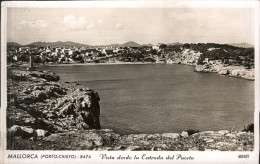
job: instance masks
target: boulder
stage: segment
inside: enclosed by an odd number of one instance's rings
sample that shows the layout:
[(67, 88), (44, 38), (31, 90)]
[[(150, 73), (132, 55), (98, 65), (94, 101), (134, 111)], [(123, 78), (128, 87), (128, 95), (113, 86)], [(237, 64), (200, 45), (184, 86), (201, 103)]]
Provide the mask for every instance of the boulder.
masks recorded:
[(67, 115), (74, 115), (75, 113), (74, 109), (76, 108), (74, 104), (73, 103), (69, 103), (69, 104), (65, 106), (65, 107), (61, 109), (60, 114)]
[(36, 86), (32, 89), (35, 90), (44, 90), (44, 87), (40, 86)]
[(213, 131), (202, 131), (204, 132), (199, 132), (199, 134), (207, 136), (213, 134), (215, 132)]
[(236, 137), (235, 134), (229, 133), (224, 136), (231, 138), (235, 138)]
[(79, 143), (79, 147), (83, 150), (87, 150), (85, 149), (89, 150), (93, 149), (94, 146), (93, 141), (85, 140), (80, 142)]
[(206, 143), (210, 143), (214, 142), (214, 139), (207, 138), (203, 140), (207, 141), (206, 142)]
[(163, 132), (162, 137), (174, 139), (178, 138), (181, 136), (177, 133), (164, 133)]
[(134, 151), (141, 150), (141, 147), (139, 146), (130, 146), (126, 148), (125, 151)]
[(228, 75), (229, 73), (230, 72), (226, 69), (218, 71), (218, 74), (223, 75)]
[(110, 147), (98, 147), (100, 148), (95, 148), (92, 150), (97, 151), (105, 151), (114, 150)]
[(169, 147), (165, 144), (156, 144), (156, 145), (152, 147), (151, 151), (156, 151), (167, 150)]
[(153, 143), (151, 141), (141, 140), (140, 143), (141, 144), (145, 146), (149, 146)]
[(235, 135), (239, 136), (243, 136), (247, 134), (247, 132), (240, 132)]
[(58, 141), (62, 136), (58, 134), (52, 134), (47, 137), (43, 138), (44, 141)]
[(48, 98), (47, 97), (47, 96), (45, 91), (42, 91), (36, 90), (32, 92), (33, 97), (34, 95), (34, 99), (36, 99), (38, 101), (43, 101)]
[(94, 144), (97, 146), (101, 146), (104, 145), (103, 139), (101, 138), (102, 139), (98, 139), (94, 140)]
[(159, 136), (159, 134), (150, 134), (152, 135), (148, 135), (147, 138), (149, 140), (157, 139)]
[(236, 70), (232, 70), (230, 73), (231, 76), (236, 77), (240, 77), (244, 75), (244, 71), (240, 69), (234, 69)]
[(189, 136), (187, 132), (183, 131), (181, 134), (182, 137), (185, 138)]
[(67, 99), (59, 98), (58, 97), (56, 106), (57, 108), (61, 107), (69, 101)]
[(11, 136), (15, 137), (16, 136), (21, 136), (22, 138), (26, 138), (37, 137), (37, 134), (35, 130), (31, 128), (21, 126), (16, 125), (12, 126), (12, 127), (8, 129), (8, 131), (11, 135)]
[(51, 134), (47, 131), (42, 129), (37, 129), (36, 132), (37, 133), (37, 137), (45, 137)]
[(62, 131), (62, 129), (60, 129), (61, 127), (59, 128), (56, 124), (55, 126), (52, 122), (45, 119), (42, 119), (40, 118), (35, 120), (35, 124), (34, 124), (33, 128), (38, 129), (43, 129), (48, 131), (52, 133), (54, 133), (57, 132), (55, 133)]
[(122, 145), (120, 145), (116, 147), (115, 146), (114, 150), (122, 150), (126, 149), (126, 147)]
[(222, 130), (217, 132), (217, 133), (221, 135), (224, 135), (230, 132), (227, 130)]

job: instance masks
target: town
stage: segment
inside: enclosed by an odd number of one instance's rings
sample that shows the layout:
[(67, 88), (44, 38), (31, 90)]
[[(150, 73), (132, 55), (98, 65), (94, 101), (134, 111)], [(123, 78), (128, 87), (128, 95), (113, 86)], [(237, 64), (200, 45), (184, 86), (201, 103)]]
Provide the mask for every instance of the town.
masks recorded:
[(32, 44), (24, 46), (12, 42), (7, 44), (7, 61), (9, 65), (16, 66), (28, 63), (30, 56), (33, 60), (33, 63), (40, 65), (63, 64), (92, 63), (127, 63), (131, 62), (156, 63), (173, 63), (197, 66), (195, 65), (202, 65), (206, 68), (214, 68), (217, 72), (219, 66), (227, 65), (242, 66), (248, 69), (254, 68), (254, 48), (250, 47), (251, 48), (236, 47), (231, 45), (210, 43), (186, 44), (177, 43), (167, 44), (158, 44), (154, 45), (150, 44), (143, 45), (133, 42), (128, 42), (122, 45), (118, 44), (103, 46), (90, 46), (69, 42), (69, 44), (64, 44), (68, 42), (57, 42), (51, 46), (44, 42), (38, 42), (42, 44)]

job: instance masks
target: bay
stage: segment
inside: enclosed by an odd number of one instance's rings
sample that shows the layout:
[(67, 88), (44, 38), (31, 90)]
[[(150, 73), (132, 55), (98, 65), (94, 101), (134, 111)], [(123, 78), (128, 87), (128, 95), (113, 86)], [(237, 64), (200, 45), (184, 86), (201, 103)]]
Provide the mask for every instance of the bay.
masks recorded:
[(100, 118), (102, 128), (109, 128), (121, 134), (138, 133), (155, 133), (178, 132), (184, 131), (190, 129), (196, 129), (201, 131), (208, 130), (240, 130), (243, 126), (253, 122), (254, 118), (254, 82), (239, 78), (235, 78), (223, 76), (213, 73), (198, 73), (193, 71), (193, 67), (184, 65), (170, 64), (109, 64), (105, 65), (101, 64), (95, 65), (81, 65), (38, 68), (41, 70), (50, 70), (59, 75), (61, 82), (77, 82), (98, 92), (100, 96), (101, 115)]

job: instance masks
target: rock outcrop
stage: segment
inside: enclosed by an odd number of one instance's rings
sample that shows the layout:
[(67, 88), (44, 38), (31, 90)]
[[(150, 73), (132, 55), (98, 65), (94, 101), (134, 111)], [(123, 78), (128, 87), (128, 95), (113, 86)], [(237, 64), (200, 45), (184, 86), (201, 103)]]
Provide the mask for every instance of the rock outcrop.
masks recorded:
[(20, 138), (14, 141), (10, 144), (8, 146), (9, 149), (21, 149), (44, 150), (94, 150), (98, 151), (101, 150), (105, 151), (109, 150), (126, 151), (134, 151), (138, 150), (153, 151), (252, 151), (254, 148), (254, 134), (250, 132), (231, 132), (226, 130), (216, 131), (210, 131), (198, 132), (190, 135), (186, 132), (182, 132), (181, 134), (175, 133), (153, 134), (140, 134), (120, 135), (115, 133), (109, 129), (102, 129), (100, 130), (72, 131), (65, 133), (57, 133), (50, 135), (46, 137), (41, 140), (23, 140)]
[(225, 66), (221, 64), (217, 65), (211, 65), (205, 64), (203, 65), (197, 65), (194, 67), (194, 71), (196, 72), (213, 73), (219, 73), (217, 74), (226, 76), (242, 78), (249, 80), (253, 80), (255, 79), (254, 74), (254, 69), (246, 69), (245, 67), (241, 66)]
[[(23, 135), (31, 137), (44, 136), (48, 134), (75, 130), (92, 129), (100, 129), (99, 115), (100, 117), (99, 97), (98, 93), (79, 84), (73, 83), (58, 83), (59, 77), (53, 73), (49, 72), (10, 70), (8, 74), (8, 92), (7, 125), (11, 136)], [(28, 129), (32, 129), (34, 135), (27, 135), (29, 131)]]
[(254, 69), (247, 69), (243, 67), (239, 66), (226, 66), (228, 67), (223, 67), (219, 72), (218, 70), (218, 74), (223, 75), (234, 77), (237, 77), (246, 79), (250, 80), (254, 80), (255, 76), (254, 78)]

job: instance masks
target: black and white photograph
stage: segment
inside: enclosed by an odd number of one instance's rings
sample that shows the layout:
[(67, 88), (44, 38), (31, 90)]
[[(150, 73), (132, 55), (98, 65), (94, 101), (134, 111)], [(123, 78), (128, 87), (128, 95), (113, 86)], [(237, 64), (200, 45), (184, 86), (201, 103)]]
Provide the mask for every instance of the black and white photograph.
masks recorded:
[[(22, 2), (5, 8), (5, 16), (1, 18), (2, 28), (1, 77), (1, 117), (2, 149), (16, 153), (8, 154), (8, 159), (16, 158), (29, 158), (17, 153), (27, 151), (34, 152), (40, 151), (61, 152), (67, 151), (80, 152), (149, 152), (153, 151), (166, 152), (181, 152), (168, 158), (168, 163), (173, 163), (169, 159), (194, 160), (195, 157), (181, 155), (182, 152), (239, 152), (236, 158), (258, 163), (254, 155), (250, 154), (259, 150), (258, 146), (259, 106), (256, 96), (259, 96), (259, 59), (259, 23), (257, 19), (258, 8), (249, 3), (244, 6), (224, 7), (211, 5), (211, 7), (186, 5), (172, 2), (157, 2), (153, 4), (146, 1), (142, 3), (135, 2), (137, 8), (128, 1), (119, 2), (113, 1), (109, 7), (95, 2), (81, 3), (85, 5), (59, 5), (55, 7), (55, 2), (48, 2), (54, 6), (21, 5)], [(166, 156), (146, 156), (142, 154), (137, 158), (149, 160), (167, 160)], [(114, 158), (103, 153), (98, 155), (98, 160)], [(90, 155), (80, 156), (74, 158), (94, 158)], [(129, 158), (120, 155), (119, 160), (125, 160)]]

